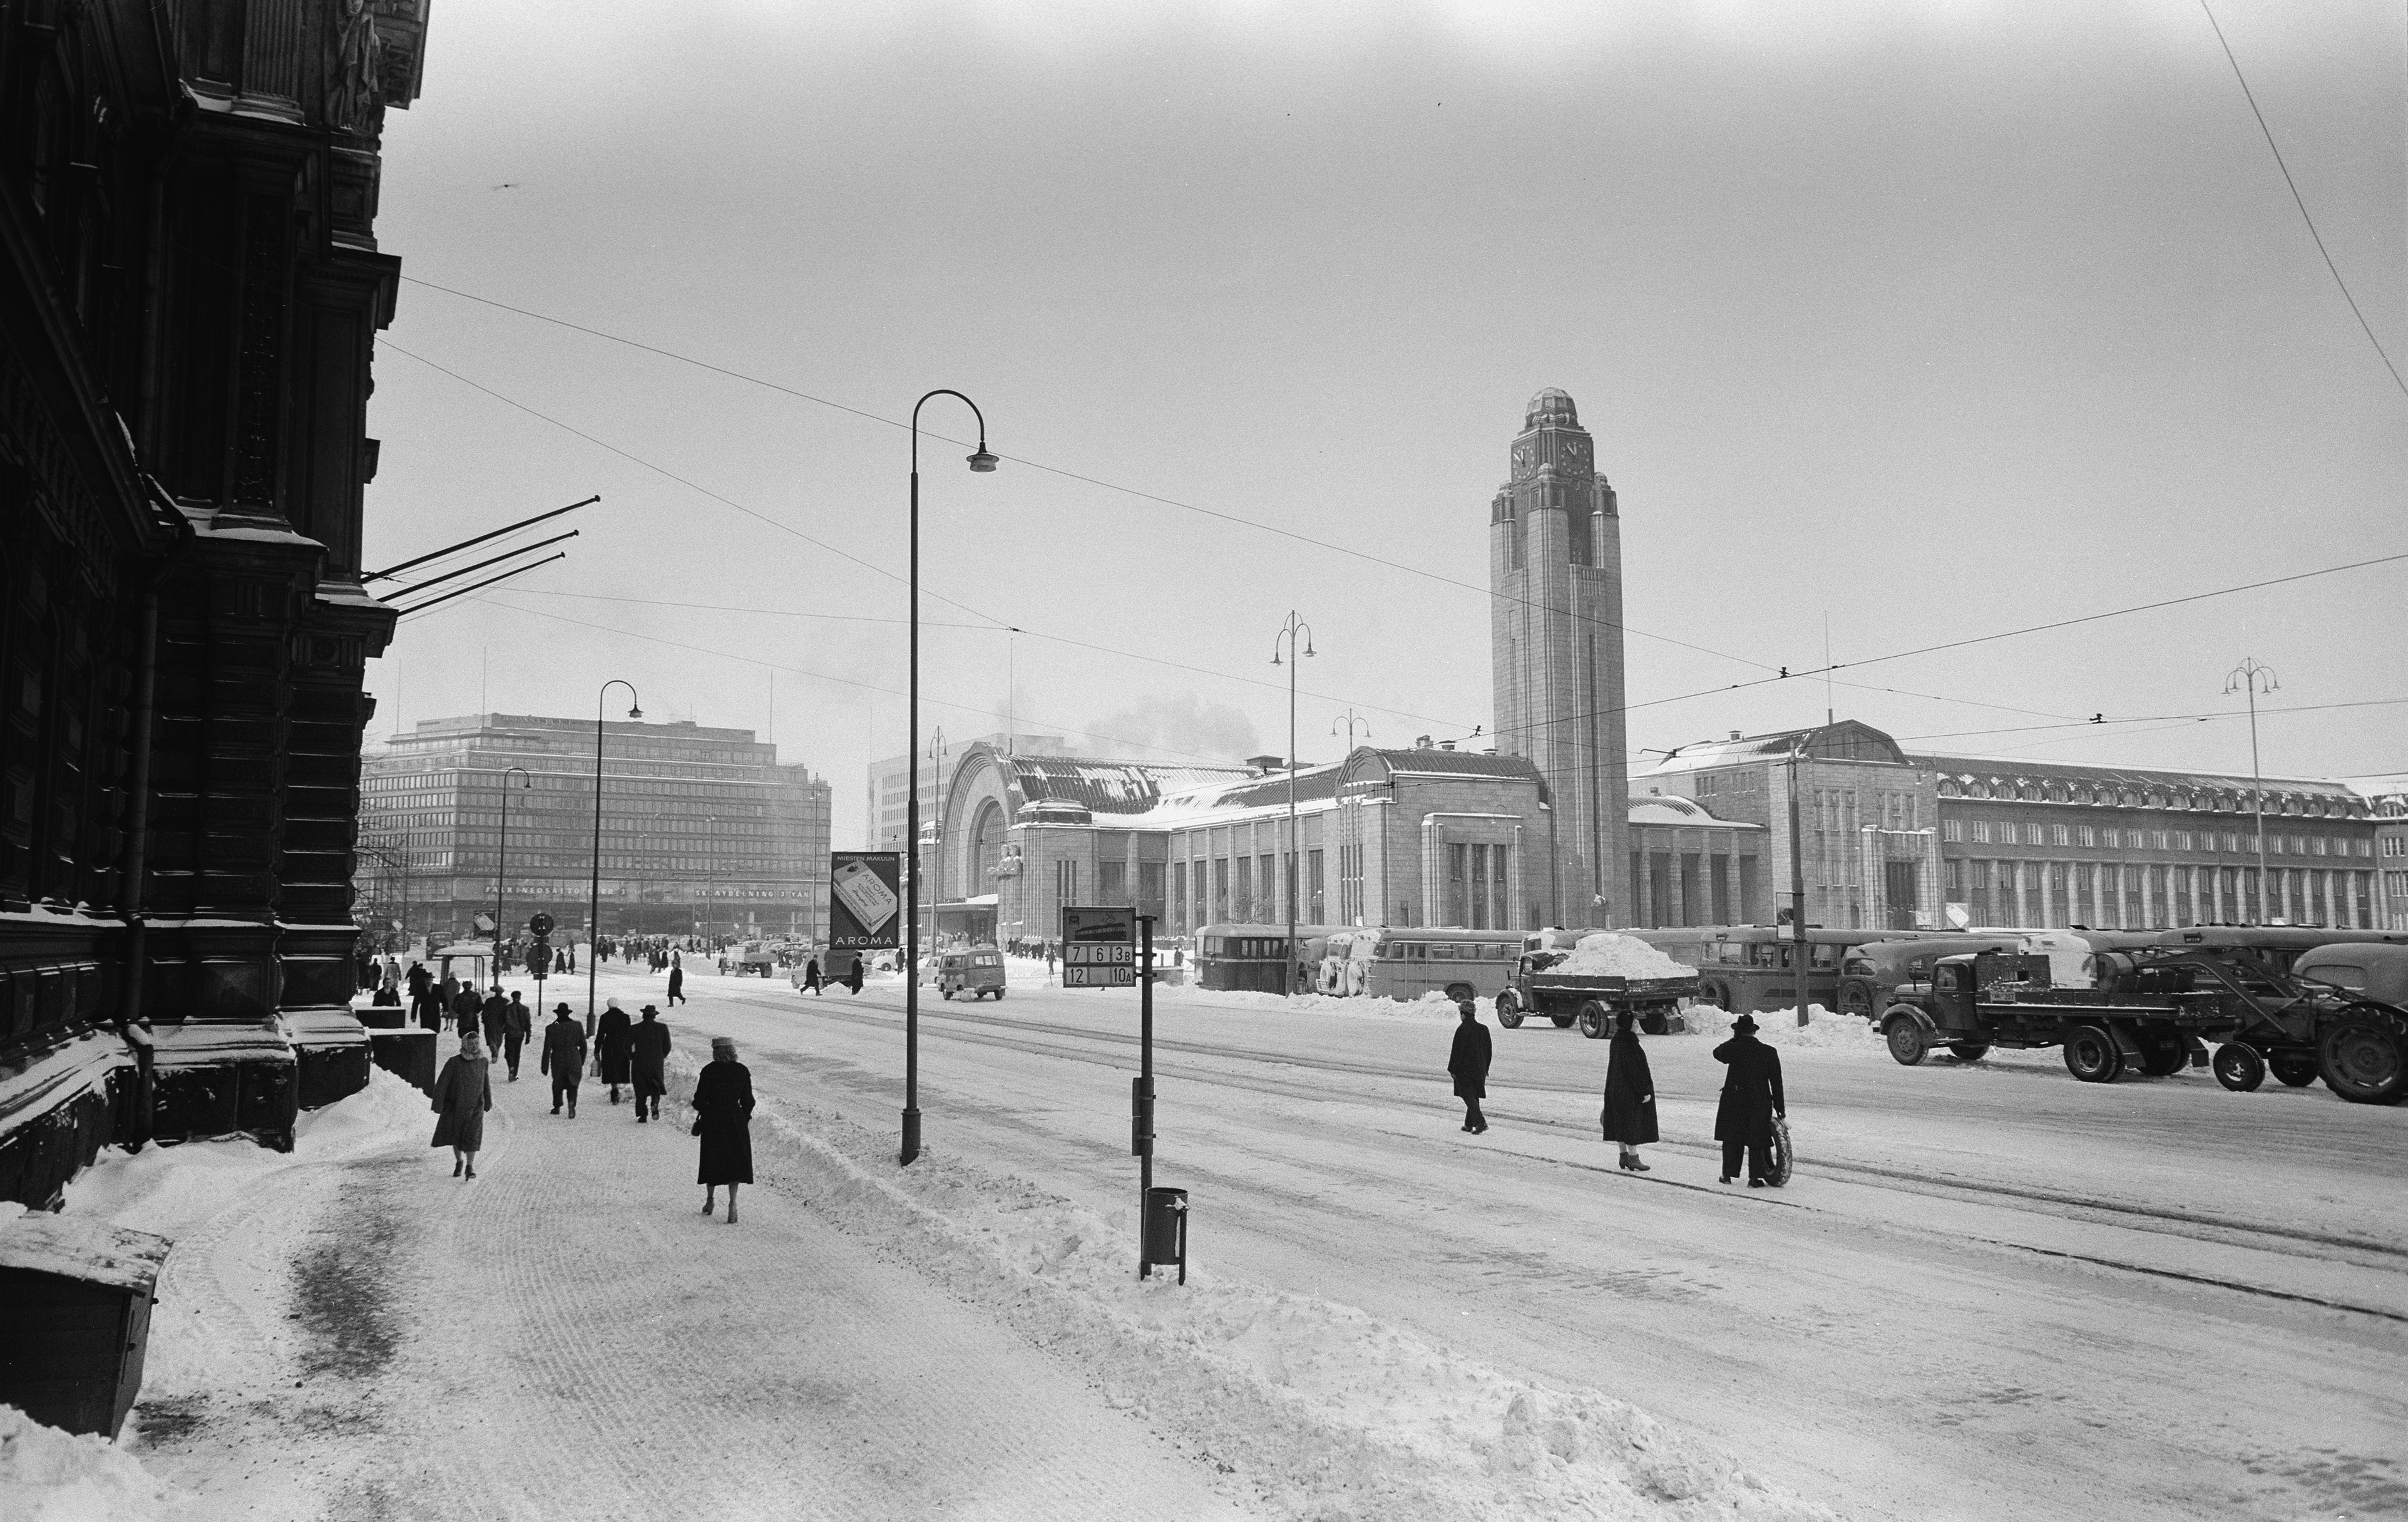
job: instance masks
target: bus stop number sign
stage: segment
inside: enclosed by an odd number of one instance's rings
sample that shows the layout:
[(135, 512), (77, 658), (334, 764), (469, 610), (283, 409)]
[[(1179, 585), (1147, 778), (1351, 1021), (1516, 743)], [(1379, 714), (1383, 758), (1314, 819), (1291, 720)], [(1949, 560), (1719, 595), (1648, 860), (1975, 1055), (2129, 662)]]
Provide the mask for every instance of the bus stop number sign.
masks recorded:
[(1127, 908), (1065, 908), (1063, 912), (1062, 978), (1064, 987), (1130, 987), (1136, 984), (1135, 912)]

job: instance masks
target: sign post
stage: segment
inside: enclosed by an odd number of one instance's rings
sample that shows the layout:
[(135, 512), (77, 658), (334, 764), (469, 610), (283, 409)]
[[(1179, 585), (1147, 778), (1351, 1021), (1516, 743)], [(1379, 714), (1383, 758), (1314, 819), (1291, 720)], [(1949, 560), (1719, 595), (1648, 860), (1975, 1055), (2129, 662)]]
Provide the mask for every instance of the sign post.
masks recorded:
[[(858, 956), (869, 951), (896, 949), (902, 883), (899, 852), (838, 852), (831, 854), (829, 947), (853, 951)], [(920, 1113), (917, 1101), (917, 968), (906, 968), (906, 1093), (902, 1116), (901, 1162), (908, 1166), (920, 1153)]]
[(547, 913), (538, 912), (528, 919), (527, 929), (531, 938), (527, 959), (536, 983), (536, 1007), (532, 1018), (533, 1023), (539, 1024), (549, 1013), (543, 1008), (543, 985), (551, 967), (552, 954), (549, 938), (554, 926), (553, 918)]
[[(1157, 1201), (1153, 1178), (1155, 1129), (1153, 990), (1155, 971), (1152, 939), (1155, 919), (1128, 908), (1063, 908), (1063, 987), (1139, 987), (1140, 1024), (1140, 1071), (1132, 1081), (1132, 1154), (1140, 1160), (1140, 1279), (1149, 1278), (1155, 1261), (1177, 1262), (1184, 1284), (1185, 1230), (1183, 1192), (1160, 1190), (1167, 1199)], [(1165, 1256), (1176, 1241), (1176, 1258)]]

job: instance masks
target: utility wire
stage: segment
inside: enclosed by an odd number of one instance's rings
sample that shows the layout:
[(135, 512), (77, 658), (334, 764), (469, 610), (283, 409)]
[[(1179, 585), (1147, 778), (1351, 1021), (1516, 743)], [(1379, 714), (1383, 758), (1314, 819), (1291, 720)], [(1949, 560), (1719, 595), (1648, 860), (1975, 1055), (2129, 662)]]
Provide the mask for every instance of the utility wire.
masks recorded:
[[(2097, 719), (2057, 724), (1895, 737), (1901, 744), (1935, 739), (2033, 732), (2070, 728), (2086, 728), (2140, 724), (2220, 720), (2243, 717), (2240, 713), (2220, 711), (2138, 716), (2112, 720)], [(2389, 698), (2281, 708), (2261, 708), (2257, 711), (2261, 716), (2278, 713), (2298, 713), (2408, 704), (2408, 697)]]
[[(742, 662), (830, 682), (853, 686), (891, 696), (902, 696), (906, 694), (860, 681), (767, 661), (755, 656), (712, 649), (502, 602), (492, 602), (494, 606), (524, 614), (718, 658)], [(1226, 768), (1231, 764), (1224, 759), (1032, 718), (1030, 725), (1193, 760), (1206, 765)], [(992, 717), (991, 708), (924, 696), (923, 700), (937, 706)]]
[[(1003, 454), (998, 457), (1050, 475), (1267, 533), (1490, 597), (1498, 596), (1492, 589), (1270, 524), (1139, 489), (1022, 456)], [(402, 276), (406, 282), (621, 345), (895, 428), (907, 429), (910, 424), (652, 344), (414, 277)], [(1599, 618), (1567, 611), (1564, 616), (1744, 665), (1765, 667), (1765, 663)], [(1512, 598), (1526, 607), (1542, 606), (1521, 598)]]
[(2342, 276), (2320, 234), (2243, 73), (2208, 0), (2199, 0), (2211, 25), (2312, 238), (2333, 280), (2368, 339), (2403, 395), (2408, 395), (2408, 383), (2381, 343)]

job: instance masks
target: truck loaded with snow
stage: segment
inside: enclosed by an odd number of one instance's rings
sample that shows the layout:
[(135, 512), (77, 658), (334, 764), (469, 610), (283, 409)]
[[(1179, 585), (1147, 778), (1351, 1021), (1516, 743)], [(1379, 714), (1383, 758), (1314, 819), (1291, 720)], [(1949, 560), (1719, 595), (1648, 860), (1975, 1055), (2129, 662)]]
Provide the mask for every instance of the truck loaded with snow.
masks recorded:
[(1600, 1040), (1608, 1034), (1614, 1016), (1626, 1011), (1634, 1013), (1646, 1032), (1662, 1035), (1681, 1002), (1698, 993), (1697, 969), (1674, 961), (1643, 941), (1609, 931), (1582, 936), (1571, 951), (1528, 949), (1516, 960), (1506, 987), (1496, 997), (1497, 1020), (1507, 1028), (1518, 1028), (1530, 1014), (1543, 1015), (1560, 1029), (1577, 1024), (1585, 1037)]
[(2220, 1084), (2242, 1093), (2258, 1087), (2271, 1068), (2281, 1082), (2297, 1087), (2320, 1077), (2338, 1096), (2357, 1103), (2396, 1103), (2408, 1095), (2408, 1009), (2333, 983), (2295, 975), (2276, 957), (2260, 955), (2239, 936), (2172, 932), (2162, 944), (2098, 953), (2091, 985), (2069, 987), (2053, 984), (2045, 955), (1987, 952), (1942, 956), (1927, 984), (1903, 986), (1882, 1018), (1882, 1031), (1893, 1056), (1903, 1065), (1918, 1065), (1934, 1046), (1944, 1045), (1960, 1060), (1975, 1061), (1994, 1047), (2061, 1047), (2069, 1072), (2081, 1082), (2112, 1083), (2131, 1067), (2146, 1077), (2166, 1077), (2189, 1065), (2209, 1065)]

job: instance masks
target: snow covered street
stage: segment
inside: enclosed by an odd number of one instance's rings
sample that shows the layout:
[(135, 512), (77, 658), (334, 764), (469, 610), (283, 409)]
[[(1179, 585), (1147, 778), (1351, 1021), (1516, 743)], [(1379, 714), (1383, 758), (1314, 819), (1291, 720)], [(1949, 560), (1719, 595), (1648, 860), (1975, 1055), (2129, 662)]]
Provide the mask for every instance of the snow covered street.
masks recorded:
[[(1541, 1023), (1498, 1034), (1488, 1137), (1463, 1139), (1442, 1077), (1448, 1013), (1359, 999), (1285, 1009), (1276, 998), (1163, 989), (1157, 1009), (1162, 1182), (1192, 1190), (1198, 1271), (1334, 1300), (1513, 1378), (1627, 1400), (1796, 1494), (1861, 1517), (2270, 1517), (2408, 1513), (2408, 1184), (2400, 1177), (2403, 1113), (2341, 1103), (2321, 1087), (2229, 1095), (2203, 1072), (2102, 1088), (2072, 1082), (2053, 1052), (1899, 1069), (1859, 1027), (1768, 1032), (1784, 1047), (1801, 1172), (1786, 1192), (1721, 1189), (1710, 1133), (1720, 1072), (1704, 1036), (1651, 1040), (1667, 1141), (1645, 1177), (1618, 1174), (1594, 1129), (1605, 1046)], [(923, 1102), (931, 1154), (1016, 1177), (1132, 1229), (1136, 1167), (1126, 1154), (1127, 1076), (1135, 1069), (1135, 993), (1046, 989), (1041, 969), (1015, 962), (1009, 999), (972, 1007), (923, 998)], [(704, 977), (675, 1018), (684, 1030), (738, 1038), (765, 1097), (866, 1124), (889, 1147), (899, 1097), (901, 988), (809, 998), (781, 984)], [(640, 1001), (659, 987), (641, 974), (609, 975)]]
[[(923, 1002), (924, 1159), (896, 1168), (902, 990), (891, 978), (855, 997), (696, 972), (679, 1009), (665, 1123), (641, 1127), (588, 1078), (580, 1118), (552, 1117), (539, 1074), (500, 1084), (477, 1181), (453, 1181), (421, 1095), (394, 1080), (307, 1120), (293, 1156), (223, 1142), (112, 1155), (71, 1187), (68, 1210), (174, 1235), (143, 1398), (124, 1440), (68, 1516), (152, 1517), (1044, 1517), (1145, 1514), (1191, 1517), (2286, 1518), (2408, 1515), (2408, 1188), (2398, 1176), (2401, 1112), (2344, 1105), (2319, 1088), (2228, 1095), (2203, 1075), (2101, 1088), (2072, 1083), (2051, 1054), (1901, 1070), (1856, 1025), (1780, 1028), (1800, 1170), (1785, 1192), (1717, 1185), (1709, 1035), (1651, 1039), (1666, 1139), (1646, 1176), (1620, 1174), (1593, 1129), (1606, 1047), (1541, 1021), (1497, 1035), (1488, 1136), (1464, 1137), (1443, 1079), (1448, 1008), (1162, 989), (1157, 1004), (1162, 1182), (1193, 1191), (1191, 1282), (1136, 1281), (1126, 1081), (1136, 1063), (1135, 993), (1049, 989), (1040, 968), (1016, 962), (1004, 1003)], [(741, 1227), (703, 1218), (681, 1108), (711, 1034), (735, 1037), (762, 1099)], [(664, 997), (659, 978), (611, 969), (600, 980), (631, 1011)]]

